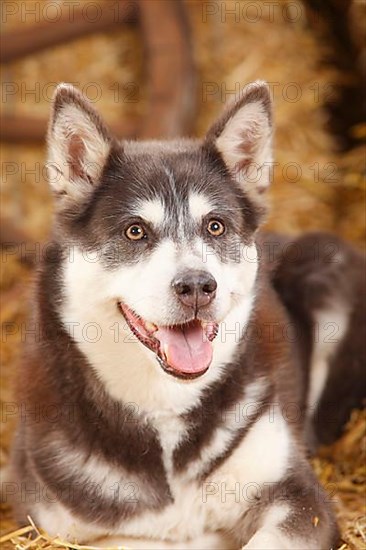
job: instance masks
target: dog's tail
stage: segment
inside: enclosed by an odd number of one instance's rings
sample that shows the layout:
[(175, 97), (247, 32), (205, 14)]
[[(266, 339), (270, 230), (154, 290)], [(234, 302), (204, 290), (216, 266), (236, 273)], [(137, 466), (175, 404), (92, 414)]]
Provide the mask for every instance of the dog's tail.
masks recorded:
[(279, 245), (269, 262), (270, 276), (275, 288), (286, 307), (297, 332), (303, 366), (305, 372), (307, 403), (307, 421), (316, 443), (330, 443), (340, 436), (353, 408), (364, 407), (366, 396), (366, 308), (365, 261), (364, 256), (336, 236), (324, 233), (310, 233), (295, 240), (282, 237), (272, 237)]

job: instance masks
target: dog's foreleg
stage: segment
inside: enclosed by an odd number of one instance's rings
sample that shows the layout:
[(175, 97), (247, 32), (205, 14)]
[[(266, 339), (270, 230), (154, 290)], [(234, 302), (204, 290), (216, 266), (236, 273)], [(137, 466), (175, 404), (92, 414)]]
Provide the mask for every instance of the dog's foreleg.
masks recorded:
[[(306, 480), (287, 479), (273, 488), (271, 498), (267, 495), (244, 519), (241, 544), (243, 549), (248, 550), (331, 550), (336, 547), (338, 539), (338, 532), (334, 518), (325, 494), (310, 471)], [(250, 526), (254, 523), (256, 527), (254, 534)], [(244, 535), (251, 532), (250, 540)]]

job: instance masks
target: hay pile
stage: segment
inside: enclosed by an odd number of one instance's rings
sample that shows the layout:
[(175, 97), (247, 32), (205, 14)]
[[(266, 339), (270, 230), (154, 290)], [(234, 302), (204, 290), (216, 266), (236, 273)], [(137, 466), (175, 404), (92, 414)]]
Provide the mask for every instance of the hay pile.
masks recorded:
[[(363, 182), (364, 154), (360, 146), (346, 153), (337, 153), (337, 143), (326, 130), (327, 114), (323, 107), (325, 97), (331, 93), (335, 98), (337, 84), (343, 76), (337, 71), (319, 63), (327, 53), (326, 46), (320, 44), (308, 26), (304, 6), (298, 1), (299, 12), (289, 11), (290, 22), (276, 9), (272, 17), (261, 2), (260, 18), (256, 20), (256, 13), (249, 11), (237, 21), (231, 16), (223, 17), (220, 11), (214, 16), (205, 15), (205, 2), (187, 2), (192, 30), (192, 41), (199, 74), (199, 84), (197, 92), (200, 111), (197, 118), (196, 133), (201, 135), (231, 95), (225, 93), (257, 78), (266, 79), (272, 84), (275, 106), (276, 132), (275, 152), (277, 165), (274, 174), (274, 184), (271, 192), (272, 212), (268, 222), (270, 228), (292, 234), (312, 229), (331, 230), (359, 245), (363, 244), (365, 235), (364, 194)], [(141, 74), (141, 43), (137, 30), (131, 29), (79, 40), (4, 66), (6, 80), (32, 87), (38, 82), (77, 81), (82, 86), (89, 82), (98, 82), (104, 91), (97, 107), (109, 121), (116, 117), (140, 116), (144, 109), (144, 81)], [(365, 502), (366, 461), (365, 436), (365, 414), (356, 410), (342, 439), (330, 448), (323, 449), (313, 461), (314, 468), (322, 483), (334, 493), (344, 543), (341, 550), (360, 550), (366, 547)], [(51, 204), (43, 170), (45, 147), (2, 144), (0, 153), (5, 161), (16, 163), (20, 170), (3, 178), (1, 197), (2, 216), (9, 220), (31, 240), (38, 241), (46, 238), (51, 218)], [(11, 254), (3, 264), (1, 321), (20, 325), (26, 321), (33, 269)], [(53, 548), (65, 546), (37, 532), (36, 526), (31, 525), (18, 532), (7, 504), (1, 504), (1, 534), (15, 531), (4, 543), (4, 548)], [(1, 404), (13, 402), (12, 383), (15, 377), (22, 342), (21, 330), (2, 342)], [(49, 101), (41, 95), (38, 101), (22, 102), (19, 94), (11, 97), (3, 108), (13, 113), (46, 114), (49, 108)], [(138, 103), (114, 102), (109, 87), (116, 82), (138, 82), (141, 93)], [(15, 418), (1, 424), (0, 466), (6, 465)], [(360, 137), (365, 134), (365, 127), (356, 127), (353, 132)], [(35, 531), (39, 534), (36, 542), (30, 542), (27, 536)], [(234, 7), (235, 2), (226, 2), (227, 11)], [(281, 2), (281, 8), (290, 3), (293, 11), (295, 2)], [(15, 27), (21, 23), (15, 19), (8, 24)], [(299, 101), (293, 101), (295, 91), (301, 96)], [(355, 1), (355, 14), (359, 8)]]
[[(255, 79), (264, 79), (268, 81), (273, 92), (276, 126), (274, 183), (271, 190), (272, 212), (268, 222), (268, 228), (293, 234), (308, 230), (331, 230), (363, 247), (365, 237), (364, 194), (364, 151), (361, 146), (347, 154), (336, 153), (338, 143), (327, 131), (328, 115), (323, 106), (326, 100), (337, 100), (337, 84), (343, 81), (340, 72), (319, 62), (329, 55), (328, 47), (317, 40), (308, 25), (304, 5), (297, 1), (298, 11), (287, 12), (293, 23), (286, 21), (281, 8), (270, 13), (261, 2), (256, 2), (261, 7), (261, 18), (256, 22), (258, 11), (246, 11), (238, 23), (229, 14), (222, 23), (223, 12), (218, 13), (214, 22), (207, 15), (207, 23), (202, 24), (202, 6), (195, 2), (194, 23), (194, 41), (197, 59), (201, 72), (200, 100), (202, 107), (197, 129), (201, 135), (222, 107), (223, 101), (233, 96), (228, 93)], [(365, 136), (365, 126), (353, 129), (361, 138)], [(234, 9), (234, 2), (226, 2), (227, 12)], [(207, 93), (207, 89), (217, 90), (215, 94)], [(293, 9), (296, 2), (288, 2)]]

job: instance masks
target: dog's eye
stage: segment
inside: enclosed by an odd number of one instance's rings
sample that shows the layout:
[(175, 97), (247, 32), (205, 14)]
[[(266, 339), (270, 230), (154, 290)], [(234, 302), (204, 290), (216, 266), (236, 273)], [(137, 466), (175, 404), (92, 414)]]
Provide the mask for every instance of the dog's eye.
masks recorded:
[(208, 232), (213, 236), (217, 237), (222, 235), (225, 231), (225, 227), (223, 223), (218, 220), (213, 219), (209, 221), (207, 228)]
[(136, 241), (139, 240), (146, 238), (147, 236), (142, 226), (138, 224), (134, 224), (130, 226), (129, 226), (125, 232), (126, 235), (128, 239)]

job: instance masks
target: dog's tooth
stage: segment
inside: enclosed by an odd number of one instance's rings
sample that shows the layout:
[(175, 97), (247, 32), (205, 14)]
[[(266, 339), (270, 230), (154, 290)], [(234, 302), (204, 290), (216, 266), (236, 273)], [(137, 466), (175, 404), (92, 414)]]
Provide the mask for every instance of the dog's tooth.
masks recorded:
[(169, 362), (169, 348), (168, 344), (165, 344), (163, 347), (164, 362), (165, 360), (168, 364)]
[(202, 326), (205, 332), (206, 338), (211, 342), (214, 340), (218, 333), (219, 328), (217, 324), (209, 321), (204, 321), (203, 323), (202, 321)]
[(151, 332), (156, 332), (158, 329), (158, 327), (152, 323), (150, 322), (146, 322), (145, 325), (146, 329), (150, 332), (153, 333)]

